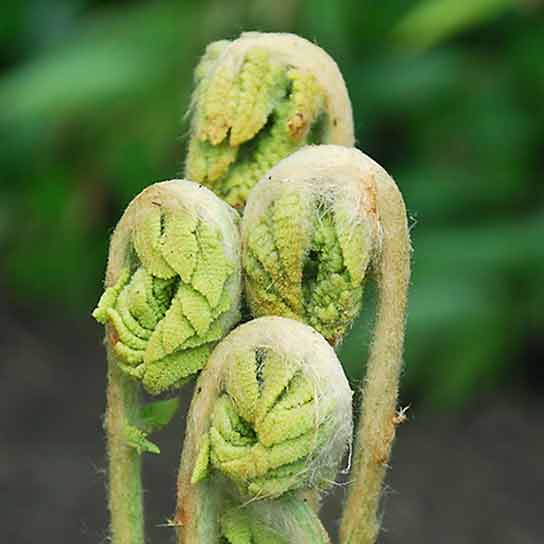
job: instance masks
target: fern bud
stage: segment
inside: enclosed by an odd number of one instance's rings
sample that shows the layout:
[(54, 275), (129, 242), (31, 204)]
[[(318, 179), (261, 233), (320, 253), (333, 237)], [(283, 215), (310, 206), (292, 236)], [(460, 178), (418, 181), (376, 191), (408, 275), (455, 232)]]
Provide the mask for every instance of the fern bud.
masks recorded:
[(207, 189), (191, 182), (174, 180), (155, 184), (146, 189), (129, 204), (112, 237), (106, 282), (108, 286), (92, 316), (102, 323), (108, 323), (108, 340), (122, 371), (129, 376), (141, 381), (148, 393), (158, 394), (181, 385), (204, 366), (214, 346), (239, 319), (240, 289), (241, 282), (239, 249), (238, 214)]
[[(319, 492), (331, 485), (352, 436), (352, 394), (341, 365), (332, 347), (313, 329), (299, 322), (279, 317), (263, 317), (239, 326), (216, 347), (208, 364), (198, 380), (189, 415), (179, 478), (177, 519), (182, 519), (188, 542), (216, 541), (204, 531), (219, 531), (214, 520), (219, 520), (231, 530), (254, 532), (259, 529), (244, 522), (244, 515), (234, 515), (224, 508), (229, 499), (239, 505), (249, 499), (265, 501), (258, 519), (267, 519), (266, 513), (282, 507), (274, 499), (281, 500), (297, 490), (311, 489)], [(315, 512), (305, 508), (300, 514), (299, 531), (316, 535), (324, 534)], [(286, 542), (322, 542), (321, 538), (304, 540), (287, 538)]]
[(336, 64), (321, 48), (293, 34), (271, 34), (250, 32), (233, 41), (219, 41), (210, 45), (195, 72), (195, 88), (193, 99), (191, 134), (186, 165), (186, 177), (208, 186), (234, 207), (243, 207), (249, 191), (265, 172), (280, 160), (308, 143), (329, 143), (351, 146), (354, 141), (351, 105), (343, 79)]
[(339, 342), (359, 312), (361, 305), (363, 288), (369, 264), (380, 248), (380, 230), (374, 179), (369, 173), (367, 158), (357, 150), (331, 145), (306, 147), (282, 161), (268, 172), (251, 192), (242, 222), (242, 259), (247, 297), (253, 315), (279, 315), (303, 321), (312, 326), (334, 346)]

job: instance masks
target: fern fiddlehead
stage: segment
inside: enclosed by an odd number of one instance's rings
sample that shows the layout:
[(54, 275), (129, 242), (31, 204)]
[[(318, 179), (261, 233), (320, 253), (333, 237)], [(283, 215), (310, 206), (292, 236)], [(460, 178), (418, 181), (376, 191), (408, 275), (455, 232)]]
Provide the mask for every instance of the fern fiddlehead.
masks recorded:
[(281, 315), (306, 322), (320, 332), (333, 346), (339, 342), (360, 310), (366, 273), (373, 256), (379, 252), (380, 240), (379, 218), (376, 209), (376, 189), (372, 178), (360, 176), (353, 158), (357, 152), (346, 148), (343, 156), (347, 160), (331, 163), (331, 159), (344, 151), (340, 146), (311, 146), (298, 151), (272, 168), (251, 192), (242, 222), (242, 259), (247, 297), (253, 315)]
[(341, 527), (342, 543), (374, 544), (379, 531), (379, 503), (397, 421), (396, 407), (403, 348), (406, 296), (408, 286), (410, 246), (403, 200), (394, 182), (380, 166), (356, 149), (332, 146), (308, 146), (283, 160), (270, 170), (251, 192), (242, 222), (242, 258), (247, 296), (253, 315), (271, 313), (301, 320), (313, 326), (334, 345), (339, 342), (359, 311), (365, 278), (371, 271), (377, 282), (377, 315), (363, 389), (361, 411), (351, 479)]
[[(296, 151), (308, 144), (354, 145), (350, 100), (336, 65), (320, 48), (294, 35), (245, 33), (238, 40), (217, 42), (209, 46), (195, 73), (191, 134), (186, 165), (187, 176), (206, 185), (234, 207), (244, 207), (250, 191), (268, 169), (280, 162), (253, 190), (244, 222), (243, 254), (248, 302), (254, 315), (277, 314), (308, 323), (336, 347), (359, 311), (367, 270), (373, 271), (378, 285), (377, 319), (366, 376), (353, 475), (341, 527), (342, 542), (375, 543), (379, 529), (379, 500), (397, 418), (395, 412), (403, 342), (406, 295), (409, 276), (409, 244), (404, 205), (394, 181), (375, 163), (355, 150), (330, 145)], [(110, 502), (113, 542), (143, 543), (139, 452), (158, 451), (143, 428), (137, 382), (153, 395), (177, 388), (204, 366), (213, 348), (239, 318), (239, 267), (236, 229), (219, 224), (235, 222), (231, 209), (218, 206), (203, 189), (191, 183), (196, 201), (177, 191), (162, 199), (171, 187), (152, 187), (132, 203), (133, 218), (124, 217), (114, 234), (108, 269), (107, 288), (93, 316), (106, 325), (109, 375), (107, 424), (110, 461)], [(184, 542), (276, 543), (329, 541), (313, 509), (300, 498), (307, 487), (321, 488), (334, 473), (345, 447), (334, 438), (340, 433), (336, 398), (326, 402), (319, 372), (306, 373), (310, 353), (282, 343), (274, 321), (266, 321), (267, 331), (254, 337), (273, 339), (238, 352), (224, 364), (221, 345), (217, 349), (217, 373), (201, 380), (206, 387), (197, 386), (179, 480), (177, 523)], [(337, 445), (332, 461), (320, 455), (331, 444)], [(289, 320), (289, 337), (302, 325)], [(145, 214), (138, 203), (150, 204)]]
[(152, 186), (130, 205), (118, 228), (130, 230), (128, 238), (121, 239), (114, 234), (112, 249), (117, 254), (115, 264), (124, 261), (119, 276), (104, 293), (93, 315), (99, 322), (110, 323), (115, 339), (111, 346), (119, 361), (119, 368), (129, 376), (141, 381), (146, 390), (152, 394), (158, 394), (177, 387), (203, 367), (214, 345), (239, 320), (240, 276), (238, 261), (238, 238), (235, 213), (205, 189), (189, 182), (172, 181)]
[(231, 42), (225, 40), (211, 43), (195, 72), (195, 90), (193, 98), (191, 135), (186, 163), (186, 176), (208, 186), (234, 207), (243, 207), (249, 191), (265, 172), (280, 160), (308, 143), (329, 143), (351, 146), (354, 142), (351, 106), (343, 79), (334, 61), (319, 47), (295, 35), (248, 32)]
[(106, 324), (106, 340), (108, 356), (108, 386), (106, 424), (108, 439), (111, 527), (113, 544), (125, 543), (144, 544), (140, 473), (140, 454), (143, 450), (158, 453), (158, 448), (148, 440), (139, 395), (139, 381), (150, 394), (157, 394), (177, 388), (203, 367), (214, 345), (239, 320), (240, 288), (239, 239), (237, 213), (208, 190), (191, 182), (175, 180), (155, 184), (147, 188), (131, 202), (117, 226), (111, 240), (106, 279), (106, 289), (92, 315), (100, 322)]
[[(305, 489), (326, 489), (333, 480), (351, 436), (351, 392), (341, 366), (332, 349), (318, 333), (301, 323), (280, 317), (263, 317), (240, 326), (218, 345), (198, 381), (189, 416), (178, 482), (178, 508), (176, 519), (180, 526), (179, 534), (180, 542), (218, 542), (221, 535), (233, 544), (265, 542), (259, 534), (271, 533), (272, 542), (327, 542), (328, 538), (312, 508), (299, 497)], [(240, 536), (250, 534), (250, 541)], [(230, 501), (235, 506), (225, 507)]]

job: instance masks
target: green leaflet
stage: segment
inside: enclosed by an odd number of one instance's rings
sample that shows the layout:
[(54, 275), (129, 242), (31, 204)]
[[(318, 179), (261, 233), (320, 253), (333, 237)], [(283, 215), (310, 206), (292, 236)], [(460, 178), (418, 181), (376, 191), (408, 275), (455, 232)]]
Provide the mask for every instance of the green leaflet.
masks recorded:
[(140, 419), (143, 427), (150, 432), (157, 430), (159, 430), (168, 424), (174, 416), (179, 406), (179, 400), (177, 397), (172, 399), (158, 400), (144, 405), (141, 411)]
[[(323, 444), (334, 435), (335, 426), (330, 424), (335, 403), (322, 398), (311, 378), (306, 376), (299, 362), (281, 357), (271, 350), (262, 348), (239, 352), (230, 360), (224, 382), (224, 390), (215, 401), (208, 435), (202, 443), (193, 472), (192, 482), (196, 483), (206, 477), (212, 469), (218, 470), (236, 482), (241, 491), (260, 498), (275, 498), (292, 489), (298, 489), (315, 480), (317, 474), (308, 468)], [(231, 533), (239, 535), (231, 542), (243, 542), (241, 534), (235, 532)]]
[(186, 165), (186, 174), (188, 178), (208, 186), (230, 204), (236, 207), (244, 207), (249, 191), (265, 173), (269, 169), (283, 158), (309, 143), (321, 143), (321, 122), (325, 113), (325, 96), (314, 75), (304, 71), (286, 67), (273, 61), (266, 50), (256, 47), (247, 52), (239, 69), (235, 71), (229, 63), (221, 64), (215, 51), (225, 46), (218, 43), (217, 48), (209, 49), (196, 70), (197, 84), (194, 95), (194, 108), (192, 129)]
[(214, 344), (225, 335), (235, 319), (224, 319), (225, 312), (230, 312), (237, 302), (231, 299), (228, 289), (228, 282), (234, 271), (234, 266), (226, 256), (222, 233), (186, 208), (172, 209), (159, 206), (150, 206), (131, 231), (131, 245), (136, 257), (134, 264), (122, 271), (115, 285), (106, 289), (92, 315), (101, 323), (109, 322), (115, 331), (113, 349), (119, 360), (120, 368), (127, 374), (141, 381), (148, 392), (156, 394), (178, 387), (205, 365)]
[(253, 316), (278, 315), (297, 319), (308, 323), (334, 345), (342, 338), (360, 310), (365, 273), (371, 251), (371, 244), (364, 222), (350, 220), (342, 200), (331, 204), (293, 184), (285, 183), (276, 197), (263, 210), (254, 224), (247, 226), (247, 243), (243, 250), (242, 260), (245, 274), (246, 290)]
[(157, 445), (147, 439), (148, 433), (132, 425), (126, 424), (124, 428), (126, 444), (130, 447), (134, 449), (140, 454), (146, 452), (148, 453), (159, 454), (160, 450)]

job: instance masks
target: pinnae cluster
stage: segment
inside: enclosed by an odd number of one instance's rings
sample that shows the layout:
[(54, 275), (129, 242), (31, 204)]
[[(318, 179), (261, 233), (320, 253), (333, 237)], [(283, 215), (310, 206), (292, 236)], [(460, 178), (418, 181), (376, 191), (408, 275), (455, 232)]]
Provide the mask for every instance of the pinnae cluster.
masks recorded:
[(154, 185), (146, 190), (129, 206), (114, 235), (114, 239), (123, 237), (124, 255), (122, 266), (113, 284), (105, 290), (93, 315), (100, 322), (110, 324), (109, 336), (120, 367), (126, 374), (141, 381), (148, 392), (155, 394), (177, 387), (203, 367), (215, 343), (220, 340), (239, 318), (240, 278), (238, 240), (235, 212), (207, 190), (189, 182), (174, 181)]
[(241, 508), (239, 504), (234, 504), (224, 510), (220, 518), (220, 527), (222, 535), (226, 541), (232, 544), (289, 544), (289, 541), (282, 535), (266, 524), (253, 512), (246, 508)]
[[(288, 54), (289, 40), (294, 40), (293, 49), (308, 47), (309, 57), (315, 45), (295, 37), (274, 38), (270, 35), (255, 37), (249, 33), (232, 42), (220, 41), (210, 45), (195, 72), (196, 87), (193, 98), (191, 135), (186, 165), (186, 176), (209, 187), (234, 207), (244, 207), (249, 192), (266, 171), (282, 159), (305, 145), (333, 141), (337, 134), (331, 134), (329, 124), (339, 124), (339, 119), (333, 120), (326, 87), (310, 65), (300, 60), (304, 57)], [(351, 120), (349, 126), (336, 143), (349, 145), (352, 133)]]
[[(324, 173), (323, 166), (339, 148), (334, 145), (303, 149), (273, 168), (255, 187), (251, 193), (242, 223), (242, 259), (247, 296), (253, 315), (279, 315), (301, 320), (312, 326), (334, 345), (340, 341), (360, 310), (367, 269), (379, 246), (379, 229), (374, 187), (371, 179), (363, 181), (358, 177), (336, 176), (332, 172)], [(304, 167), (293, 170), (299, 162)]]
[[(205, 374), (215, 373), (220, 382), (210, 415), (209, 427), (200, 447), (192, 476), (193, 485), (217, 470), (236, 483), (241, 494), (263, 499), (276, 498), (290, 490), (308, 487), (323, 489), (329, 486), (351, 436), (351, 394), (341, 367), (333, 351), (321, 336), (311, 329), (297, 322), (281, 318), (260, 318), (239, 327), (222, 342), (212, 358), (221, 361), (206, 367)], [(281, 334), (285, 337), (278, 343)]]

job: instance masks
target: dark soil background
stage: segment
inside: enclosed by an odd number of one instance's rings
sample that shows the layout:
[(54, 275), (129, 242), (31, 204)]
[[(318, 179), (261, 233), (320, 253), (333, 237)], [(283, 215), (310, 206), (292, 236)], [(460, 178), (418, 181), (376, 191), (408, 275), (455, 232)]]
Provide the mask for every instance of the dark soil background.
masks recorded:
[[(102, 329), (90, 319), (79, 321), (55, 312), (46, 320), (29, 317), (29, 308), (11, 307), (0, 314), (0, 343), (3, 355), (0, 378), (4, 388), (1, 408), (3, 419), (0, 455), (0, 486), (2, 501), (2, 541), (13, 544), (50, 543), (98, 543), (107, 541), (107, 515), (105, 503), (105, 458), (101, 416), (105, 400), (105, 361), (101, 343)], [(395, 447), (385, 503), (384, 529), (381, 540), (384, 544), (411, 543), (538, 544), (543, 541), (544, 435), (544, 401), (536, 395), (521, 397), (512, 391), (496, 391), (493, 395), (478, 399), (454, 413), (411, 407), (409, 421), (401, 427)], [(160, 456), (146, 456), (144, 478), (147, 495), (148, 541), (156, 544), (173, 542), (172, 529), (163, 526), (174, 509), (176, 472), (183, 432), (183, 412), (167, 429), (156, 435), (162, 451)], [(334, 530), (344, 489), (339, 486), (326, 501), (323, 513), (329, 527)], [(191, 392), (189, 387), (182, 396), (187, 400)], [(182, 412), (188, 407), (185, 399)]]

